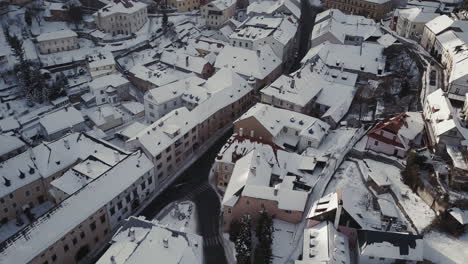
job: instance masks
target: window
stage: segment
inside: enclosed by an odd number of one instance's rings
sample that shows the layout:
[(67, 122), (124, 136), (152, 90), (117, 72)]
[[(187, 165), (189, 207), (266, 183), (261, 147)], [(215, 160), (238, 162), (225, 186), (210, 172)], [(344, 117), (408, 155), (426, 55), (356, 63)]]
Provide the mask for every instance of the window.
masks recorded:
[(120, 200), (117, 204), (118, 210), (122, 209), (122, 203)]
[(69, 247), (66, 243), (64, 246), (64, 252), (67, 252), (69, 249)]
[(115, 214), (115, 210), (114, 206), (110, 208), (110, 212), (111, 216)]
[(104, 231), (104, 235), (106, 235), (108, 233), (108, 229), (106, 228)]
[(159, 178), (157, 179), (161, 179), (163, 177), (163, 173), (161, 173), (163, 172), (159, 173), (157, 177)]
[(94, 240), (96, 243), (99, 242), (99, 237), (97, 235), (94, 239)]
[(157, 168), (158, 170), (161, 169), (162, 165), (162, 163), (161, 163), (157, 165)]
[(100, 216), (100, 219), (101, 223), (104, 223), (106, 219), (105, 215), (104, 214)]
[(229, 209), (228, 207), (228, 213), (230, 214), (232, 212), (230, 207)]
[(142, 183), (141, 184), (141, 188), (143, 191), (146, 187), (146, 183), (144, 182)]
[(369, 256), (369, 259), (374, 259), (374, 256)]
[(170, 146), (166, 149), (166, 153), (169, 153), (171, 150), (171, 146)]
[(30, 191), (29, 190), (25, 192), (25, 195), (28, 197), (30, 195)]
[(152, 177), (151, 175), (148, 179), (148, 185), (151, 185), (153, 181), (152, 178)]
[(374, 144), (376, 146), (378, 146), (378, 141), (375, 141)]
[(167, 158), (167, 162), (169, 162), (172, 158), (172, 156), (168, 156)]
[(127, 203), (129, 203), (131, 199), (130, 198), (130, 194), (127, 194), (125, 198)]
[(55, 253), (54, 256), (53, 254), (51, 258), (53, 263), (54, 262), (57, 260), (57, 257)]
[(283, 133), (284, 131), (285, 133), (288, 131), (287, 127), (284, 127), (283, 129)]
[(36, 186), (36, 191), (40, 191), (40, 186)]
[(0, 198), (0, 203), (4, 204), (2, 203), (4, 203), (4, 199), (2, 198)]
[(74, 246), (75, 245), (77, 244), (77, 238), (75, 238), (77, 237), (73, 238), (72, 242)]
[(89, 229), (90, 227), (92, 231), (96, 230), (96, 221), (92, 222), (89, 226)]
[(154, 109), (154, 106), (151, 104), (149, 104), (149, 108), (152, 109)]
[(85, 233), (83, 232), (80, 233), (80, 237), (82, 240), (85, 236)]
[(161, 153), (157, 155), (156, 158), (158, 161), (161, 157)]

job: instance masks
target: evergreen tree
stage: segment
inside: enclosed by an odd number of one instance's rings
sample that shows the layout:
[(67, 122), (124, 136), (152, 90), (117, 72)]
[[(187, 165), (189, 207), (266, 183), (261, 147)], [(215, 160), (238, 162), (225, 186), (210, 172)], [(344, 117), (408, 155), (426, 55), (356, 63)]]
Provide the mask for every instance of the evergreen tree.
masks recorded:
[(239, 221), (235, 220), (234, 220), (230, 223), (229, 236), (230, 240), (233, 242), (235, 242), (236, 241), (240, 231), (241, 225)]
[(417, 189), (419, 185), (420, 180), (419, 177), (419, 171), (420, 167), (418, 163), (419, 161), (420, 163), (420, 157), (418, 160), (417, 154), (412, 151), (408, 153), (405, 169), (401, 171), (402, 179), (403, 177), (403, 182), (407, 185), (415, 192)]
[(238, 264), (251, 264), (251, 249), (252, 245), (251, 234), (251, 220), (249, 215), (244, 215), (240, 222), (240, 227), (239, 232), (235, 241), (235, 248), (237, 253), (236, 258)]
[(273, 221), (270, 215), (269, 216), (264, 210), (260, 215), (256, 228), (256, 235), (259, 242), (254, 252), (254, 264), (270, 264), (272, 261), (272, 254), (273, 232)]
[(26, 24), (30, 26), (32, 25), (32, 16), (31, 12), (27, 9), (24, 14), (24, 19)]
[(79, 22), (80, 24), (83, 19), (83, 13), (81, 7), (74, 5), (72, 5), (68, 7), (68, 14), (71, 20), (75, 25), (76, 28), (78, 29)]

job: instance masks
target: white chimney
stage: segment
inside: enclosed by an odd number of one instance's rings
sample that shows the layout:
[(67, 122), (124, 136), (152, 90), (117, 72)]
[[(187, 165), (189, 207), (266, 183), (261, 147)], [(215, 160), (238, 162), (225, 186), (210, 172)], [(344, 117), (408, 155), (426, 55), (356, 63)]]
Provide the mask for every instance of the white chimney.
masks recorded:
[(242, 138), (243, 134), (243, 128), (239, 128), (239, 136), (241, 136)]
[(92, 169), (90, 161), (87, 161), (86, 164), (87, 173), (91, 173), (92, 171)]
[(278, 185), (275, 185), (274, 190), (274, 196), (277, 196), (278, 194), (279, 188), (278, 190)]
[(168, 248), (169, 247), (168, 243), (168, 239), (166, 238), (164, 238), (163, 241), (164, 248)]
[(114, 156), (116, 164), (117, 163), (120, 161), (120, 157), (118, 152), (116, 151), (114, 151)]
[(68, 139), (64, 139), (64, 142), (63, 140), (65, 148), (69, 150), (70, 148), (69, 142)]

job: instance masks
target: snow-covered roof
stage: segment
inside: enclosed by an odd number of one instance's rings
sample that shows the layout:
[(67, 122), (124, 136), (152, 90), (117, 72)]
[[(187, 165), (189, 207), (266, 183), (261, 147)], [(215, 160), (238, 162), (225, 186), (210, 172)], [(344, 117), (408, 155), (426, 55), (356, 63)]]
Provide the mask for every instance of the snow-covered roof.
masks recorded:
[[(329, 111), (326, 116), (329, 115), (337, 122), (342, 118), (347, 111), (354, 95), (355, 88), (354, 86), (357, 79), (357, 74), (345, 72), (346, 73), (331, 69), (325, 65), (313, 65), (307, 62), (303, 67), (294, 73), (289, 75), (282, 75), (267, 87), (262, 89), (260, 93), (273, 97), (278, 98), (286, 102), (304, 107), (315, 98), (322, 104), (336, 110), (343, 105), (343, 111)], [(336, 94), (344, 95), (337, 98)], [(348, 106), (344, 107), (345, 101)]]
[[(394, 218), (399, 218), (399, 215), (396, 207), (393, 201), (386, 198), (378, 198), (377, 201), (383, 216)], [(391, 195), (390, 198), (391, 200)]]
[(302, 260), (296, 260), (294, 264), (301, 264), (330, 263), (332, 259), (336, 261), (332, 262), (335, 263), (350, 264), (350, 257), (349, 242), (347, 237), (336, 230), (332, 223), (325, 221), (312, 227), (304, 229), (303, 244), (303, 256)]
[(463, 225), (467, 225), (468, 223), (468, 210), (463, 210), (455, 207), (453, 208), (448, 209), (448, 211), (459, 223)]
[(0, 135), (0, 147), (1, 145), (0, 152), (0, 156), (2, 156), (8, 153), (23, 147), (24, 145), (25, 147), (25, 143), (17, 137), (9, 135), (1, 134)]
[(297, 211), (303, 211), (308, 195), (306, 191), (294, 190), (294, 184), (295, 176), (285, 176), (281, 182), (275, 186), (269, 186), (272, 173), (272, 168), (261, 153), (254, 150), (237, 161), (235, 165), (223, 198), (222, 205), (234, 207), (240, 196), (244, 196), (266, 200), (270, 200), (277, 201), (279, 209)]
[(91, 112), (87, 114), (89, 118), (95, 125), (100, 126), (105, 124), (110, 121), (112, 122), (113, 120), (120, 119), (123, 117), (121, 113), (119, 113), (115, 107), (111, 105), (102, 105), (104, 106), (99, 106), (98, 108)]
[(464, 146), (454, 145), (446, 145), (446, 150), (450, 157), (452, 161), (454, 167), (459, 169), (461, 170), (468, 171), (468, 163), (464, 154), (463, 151)]
[(74, 31), (70, 30), (62, 30), (58, 31), (46, 33), (43, 33), (41, 34), (36, 38), (38, 42), (46, 41), (63, 39), (68, 38), (75, 37), (79, 36)]
[(110, 3), (104, 7), (94, 14), (95, 17), (99, 16), (104, 17), (117, 14), (132, 14), (146, 8), (147, 6), (146, 4), (140, 1), (130, 0), (117, 0), (115, 1), (110, 1)]
[(137, 115), (143, 112), (144, 112), (144, 106), (142, 103), (134, 101), (127, 101), (129, 102), (125, 102), (121, 103), (122, 108), (126, 111), (130, 113), (132, 115)]
[(215, 65), (216, 69), (226, 68), (231, 69), (237, 73), (246, 77), (252, 76), (259, 80), (263, 80), (265, 78), (280, 66), (282, 62), (280, 58), (277, 57), (269, 45), (263, 45), (256, 51), (237, 47), (225, 46), (218, 56)]
[(27, 151), (20, 154), (1, 163), (0, 164), (0, 197), (4, 197), (8, 194), (13, 192), (20, 188), (37, 180), (40, 179), (41, 175), (35, 165), (33, 160), (32, 160), (28, 151)]
[(424, 245), (422, 235), (415, 235), (400, 233), (386, 232), (366, 230), (357, 230), (358, 234), (359, 251), (360, 256), (372, 256), (376, 258), (381, 258), (414, 261), (423, 261), (423, 249)]
[(388, 33), (389, 34), (386, 34), (377, 39), (377, 41), (378, 43), (386, 48), (390, 46), (396, 42), (398, 40), (395, 37)]
[[(305, 137), (313, 139), (320, 143), (326, 135), (330, 127), (328, 124), (316, 118), (299, 113), (284, 109), (277, 108), (272, 106), (260, 103), (258, 103), (252, 107), (237, 120), (234, 122), (236, 123), (246, 119), (253, 118), (263, 126), (272, 136), (274, 142), (281, 147), (285, 143), (291, 144), (291, 140), (297, 142), (291, 146), (295, 146), (301, 137)], [(285, 132), (284, 129), (298, 132), (298, 136), (296, 136), (290, 132)]]
[(421, 8), (413, 7), (415, 8), (401, 9), (398, 11), (399, 15), (400, 16), (405, 18), (410, 21), (414, 23), (421, 23), (425, 24), (430, 21), (439, 16), (440, 16), (440, 14), (428, 12), (423, 12), (425, 11)]
[(110, 86), (115, 88), (129, 83), (129, 81), (120, 74), (109, 74), (111, 75), (106, 75), (95, 79), (88, 83), (90, 90), (99, 90), (107, 87)]
[(182, 52), (183, 51), (177, 50), (179, 51), (173, 52), (165, 51), (161, 53), (160, 61), (169, 65), (183, 69), (187, 71), (193, 72), (197, 74), (202, 74), (205, 67), (209, 62), (205, 59), (203, 57), (199, 57), (191, 56)]
[(141, 131), (147, 127), (147, 125), (145, 125), (137, 121), (116, 133), (122, 136), (127, 139), (134, 137)]
[(96, 54), (92, 54), (87, 56), (87, 60), (89, 68), (94, 68), (107, 66), (114, 65), (115, 63), (113, 54), (110, 52), (104, 51), (106, 52), (101, 52)]
[(192, 73), (186, 73), (175, 69), (166, 65), (162, 65), (160, 63), (147, 67), (140, 65), (136, 65), (130, 69), (130, 73), (134, 75), (135, 77), (145, 81), (149, 82), (158, 87), (174, 82), (181, 79), (187, 78), (195, 75)]
[(200, 78), (195, 76), (186, 78), (149, 90), (145, 95), (145, 99), (152, 102), (156, 104), (160, 104), (177, 98), (181, 98), (182, 100), (196, 104), (200, 104), (201, 103), (208, 98), (208, 91), (202, 87), (206, 80)]
[(128, 140), (129, 142), (138, 141), (141, 146), (142, 146), (154, 157), (173, 144), (177, 140), (182, 137), (198, 124), (198, 117), (191, 112), (185, 107), (182, 107), (174, 110), (168, 113), (152, 124), (140, 132), (134, 137)]
[(43, 177), (48, 177), (57, 172), (67, 168), (74, 164), (79, 160), (83, 160), (92, 155), (106, 163), (112, 165), (116, 163), (116, 151), (118, 154), (118, 160), (121, 160), (128, 155), (128, 153), (104, 141), (99, 140), (90, 136), (85, 133), (73, 133), (51, 142), (44, 142), (32, 149), (32, 154), (34, 158), (34, 162)]
[(333, 44), (327, 41), (326, 41), (321, 44), (310, 49), (302, 61), (306, 61), (310, 59), (319, 60), (323, 61), (327, 66), (331, 67), (342, 68), (346, 70), (369, 73), (377, 75), (380, 69), (382, 73), (385, 68), (386, 58), (383, 54), (384, 47), (381, 44), (364, 42), (359, 46), (351, 45)]
[(73, 107), (68, 106), (59, 110), (48, 114), (41, 118), (39, 122), (43, 126), (46, 131), (48, 135), (67, 129), (84, 122), (84, 119), (80, 111)]
[(271, 1), (255, 1), (251, 2), (247, 9), (247, 14), (268, 14), (285, 13), (289, 13), (293, 15), (297, 19), (299, 19), (301, 15), (301, 11), (299, 6), (291, 0), (287, 0)]
[(437, 17), (426, 23), (426, 27), (430, 30), (436, 35), (443, 31), (449, 27), (454, 23), (454, 20), (446, 15), (442, 15)]
[(5, 132), (11, 131), (20, 128), (20, 124), (16, 118), (12, 117), (6, 117), (8, 118), (1, 119), (0, 122), (0, 131)]
[(346, 36), (362, 37), (364, 41), (371, 37), (378, 37), (383, 35), (381, 28), (374, 20), (361, 16), (346, 14), (337, 9), (330, 9), (316, 15), (316, 23), (312, 31), (311, 40), (314, 46), (322, 43), (315, 43), (318, 38), (323, 35), (329, 33), (333, 35), (341, 44), (345, 43)]
[(209, 2), (206, 6), (206, 7), (211, 9), (213, 8), (218, 10), (219, 11), (223, 11), (229, 8), (233, 5), (235, 5), (237, 1), (235, 0), (214, 0), (216, 1)]
[(429, 123), (432, 128), (432, 132), (435, 139), (438, 143), (440, 136), (449, 131), (453, 129), (457, 129), (465, 139), (468, 139), (468, 129), (461, 126), (460, 121), (449, 100), (445, 95), (442, 89), (438, 89), (430, 94), (426, 98), (426, 103), (424, 109), (424, 113), (425, 119), (429, 119)]
[(144, 263), (151, 259), (157, 260), (162, 263), (169, 264), (203, 264), (203, 238), (198, 235), (168, 228), (155, 222), (146, 221), (133, 216), (124, 221), (123, 225), (114, 235), (112, 239), (111, 245), (96, 263), (99, 264), (117, 264)]
[(142, 152), (138, 151), (133, 153), (104, 174), (90, 183), (84, 188), (70, 196), (50, 211), (45, 215), (39, 218), (15, 235), (9, 238), (6, 242), (6, 246), (0, 254), (0, 256), (5, 263), (27, 263), (46, 250), (69, 232), (91, 216), (122, 192), (128, 188), (142, 176), (153, 168), (152, 163)]

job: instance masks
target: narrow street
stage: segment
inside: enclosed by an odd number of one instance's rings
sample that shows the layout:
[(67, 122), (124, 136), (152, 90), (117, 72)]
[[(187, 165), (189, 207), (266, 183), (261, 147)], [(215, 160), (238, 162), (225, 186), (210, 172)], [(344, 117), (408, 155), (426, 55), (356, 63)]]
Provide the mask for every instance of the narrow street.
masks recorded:
[(143, 210), (140, 215), (144, 216), (148, 219), (152, 219), (166, 206), (174, 201), (192, 200), (196, 205), (200, 235), (204, 237), (204, 247), (205, 263), (210, 264), (222, 264), (227, 263), (222, 244), (221, 234), (219, 234), (219, 222), (220, 204), (217, 195), (208, 182), (209, 173), (216, 155), (229, 137), (232, 135), (231, 129), (222, 137), (209, 149), (188, 169), (172, 184)]

